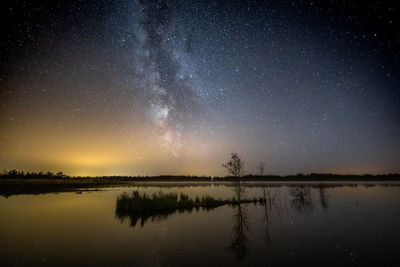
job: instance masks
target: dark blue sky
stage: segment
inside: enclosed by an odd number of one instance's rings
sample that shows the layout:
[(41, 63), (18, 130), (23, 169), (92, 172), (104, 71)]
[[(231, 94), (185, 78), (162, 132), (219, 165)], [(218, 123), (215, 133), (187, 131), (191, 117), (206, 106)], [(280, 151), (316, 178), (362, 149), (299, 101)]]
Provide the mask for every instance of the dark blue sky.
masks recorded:
[(34, 170), (62, 170), (71, 174), (223, 174), (221, 163), (228, 158), (231, 151), (237, 151), (245, 161), (247, 173), (254, 173), (258, 162), (265, 162), (269, 173), (288, 174), (302, 172), (383, 173), (400, 171), (400, 104), (399, 61), (400, 36), (398, 20), (399, 12), (389, 1), (107, 1), (46, 1), (39, 3), (15, 0), (2, 10), (2, 26), (0, 84), (1, 107), (0, 112), (0, 168)]

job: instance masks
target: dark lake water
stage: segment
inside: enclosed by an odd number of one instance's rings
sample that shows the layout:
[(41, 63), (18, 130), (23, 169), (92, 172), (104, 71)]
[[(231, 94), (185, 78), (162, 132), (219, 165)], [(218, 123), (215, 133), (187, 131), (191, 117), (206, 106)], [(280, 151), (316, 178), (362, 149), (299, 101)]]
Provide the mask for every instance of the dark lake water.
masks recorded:
[(266, 198), (266, 205), (249, 203), (235, 206), (226, 205), (209, 210), (194, 209), (190, 212), (175, 212), (171, 214), (141, 216), (116, 214), (117, 199), (122, 193), (137, 190), (141, 193), (168, 192), (184, 193), (192, 197), (208, 195), (217, 198), (232, 198), (235, 194), (230, 185), (189, 185), (155, 184), (150, 186), (144, 186), (102, 189), (94, 192), (46, 194), (38, 195), (20, 195), (0, 198), (0, 265), (5, 266), (47, 265), (52, 266), (68, 265), (169, 266), (184, 265), (189, 266), (198, 265), (215, 266), (242, 265), (255, 266), (276, 265), (339, 266), (347, 265), (376, 266), (399, 265), (400, 223), (400, 187), (391, 185), (348, 185), (334, 186), (330, 184), (322, 185), (301, 185), (279, 186), (245, 185), (245, 197)]

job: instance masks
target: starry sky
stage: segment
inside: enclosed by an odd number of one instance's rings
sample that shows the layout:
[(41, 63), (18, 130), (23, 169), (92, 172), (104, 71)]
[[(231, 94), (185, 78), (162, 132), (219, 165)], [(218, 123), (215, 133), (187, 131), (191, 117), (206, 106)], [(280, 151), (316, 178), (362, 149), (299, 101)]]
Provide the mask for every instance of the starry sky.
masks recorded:
[(61, 171), (73, 175), (157, 175), (161, 174), (224, 175), (221, 164), (228, 159), (232, 151), (237, 151), (245, 163), (245, 173), (257, 173), (256, 166), (264, 161), (267, 174), (289, 174), (319, 172), (346, 173), (381, 173), (400, 172), (400, 48), (399, 9), (388, 1), (160, 1), (101, 0), (96, 1), (10, 1), (1, 9), (0, 81), (0, 168), (28, 171)]

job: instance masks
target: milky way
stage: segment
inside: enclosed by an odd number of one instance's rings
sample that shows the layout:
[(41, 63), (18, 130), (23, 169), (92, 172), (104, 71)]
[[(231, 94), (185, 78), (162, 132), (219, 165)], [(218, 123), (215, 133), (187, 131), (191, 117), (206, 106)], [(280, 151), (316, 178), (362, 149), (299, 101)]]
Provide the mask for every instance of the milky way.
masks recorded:
[(0, 84), (0, 168), (34, 171), (61, 170), (75, 175), (128, 174), (191, 174), (224, 175), (221, 163), (235, 150), (244, 159), (247, 173), (255, 173), (258, 162), (265, 162), (269, 173), (284, 174), (303, 172), (383, 173), (400, 171), (400, 96), (399, 67), (400, 36), (398, 22), (399, 13), (396, 7), (373, 1), (353, 2), (329, 1), (185, 1), (46, 1), (39, 3), (17, 1), (2, 10), (2, 26)]

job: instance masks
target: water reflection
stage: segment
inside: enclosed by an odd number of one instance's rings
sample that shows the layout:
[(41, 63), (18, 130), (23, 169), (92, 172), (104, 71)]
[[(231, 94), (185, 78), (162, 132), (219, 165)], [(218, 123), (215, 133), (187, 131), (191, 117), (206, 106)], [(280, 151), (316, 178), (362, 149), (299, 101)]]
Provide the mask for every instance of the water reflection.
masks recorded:
[(271, 229), (270, 222), (273, 210), (274, 211), (279, 214), (283, 208), (283, 203), (280, 189), (268, 189), (265, 185), (262, 187), (263, 191), (263, 203), (262, 201), (264, 211), (264, 215), (265, 235), (265, 239), (267, 243), (270, 243), (271, 239), (271, 232), (270, 234)]
[(228, 248), (232, 250), (238, 260), (243, 260), (248, 252), (247, 244), (248, 240), (248, 234), (250, 230), (249, 225), (249, 219), (247, 210), (245, 205), (239, 204), (235, 209), (233, 219), (234, 219), (233, 234), (232, 240)]
[(268, 243), (270, 242), (271, 238), (269, 222), (269, 209), (273, 208), (272, 207), (271, 202), (269, 202), (270, 205), (267, 204), (267, 195), (269, 200), (271, 199), (270, 192), (270, 190), (266, 190), (266, 186), (264, 185), (263, 184), (263, 188), (264, 206), (264, 210), (265, 220), (264, 222), (266, 231), (265, 234), (265, 238)]
[(133, 191), (131, 195), (124, 193), (117, 198), (115, 215), (122, 222), (129, 218), (131, 227), (136, 226), (138, 220), (142, 221), (140, 222), (143, 227), (149, 218), (153, 222), (167, 219), (169, 215), (173, 214), (177, 212), (181, 213), (186, 212), (190, 213), (194, 209), (198, 210), (200, 207), (204, 210), (210, 210), (222, 205), (233, 204), (232, 200), (217, 200), (207, 196), (200, 199), (197, 196), (195, 200), (189, 199), (188, 195), (182, 194), (179, 195), (175, 193), (168, 193), (166, 194), (161, 191), (150, 196), (145, 194), (141, 194), (137, 191)]
[(248, 234), (250, 230), (249, 225), (249, 220), (247, 208), (244, 204), (241, 204), (241, 200), (245, 198), (246, 193), (246, 189), (241, 182), (237, 181), (234, 185), (233, 190), (236, 200), (237, 198), (239, 203), (234, 209), (234, 213), (233, 217), (234, 223), (232, 231), (233, 236), (228, 248), (230, 250), (235, 254), (237, 260), (243, 260), (248, 252), (247, 241), (248, 243)]
[(322, 208), (326, 211), (328, 208), (328, 196), (326, 192), (327, 190), (323, 185), (319, 185), (318, 188), (319, 195), (320, 199), (320, 204)]
[(234, 198), (236, 198), (240, 203), (246, 196), (246, 189), (242, 182), (238, 181), (234, 183), (233, 188)]
[(308, 186), (295, 186), (297, 187), (292, 187), (288, 190), (292, 198), (291, 200), (291, 204), (294, 210), (295, 210), (300, 213), (308, 213), (313, 211), (314, 210), (314, 206), (313, 201), (311, 195), (311, 188)]
[[(312, 196), (312, 191), (319, 196), (319, 202), (322, 209), (327, 210), (328, 206), (328, 198), (327, 189), (322, 184), (314, 187), (302, 185), (300, 186), (292, 186), (287, 188), (262, 186), (262, 195), (251, 199), (247, 198), (247, 190), (245, 185), (241, 182), (237, 182), (232, 185), (233, 198), (224, 200), (207, 197), (197, 197), (193, 200), (186, 195), (182, 194), (171, 193), (165, 194), (161, 192), (150, 197), (145, 194), (141, 195), (138, 191), (134, 191), (131, 195), (124, 193), (117, 198), (115, 214), (122, 224), (125, 220), (130, 220), (130, 226), (135, 227), (140, 220), (140, 226), (144, 226), (148, 221), (155, 222), (167, 219), (171, 214), (180, 213), (190, 213), (194, 210), (211, 210), (223, 205), (229, 205), (233, 207), (233, 220), (232, 237), (230, 242), (228, 248), (234, 255), (237, 260), (243, 260), (249, 252), (248, 248), (249, 234), (251, 233), (250, 224), (250, 220), (248, 212), (248, 203), (253, 203), (262, 206), (263, 210), (265, 231), (264, 238), (267, 243), (270, 243), (272, 239), (271, 219), (274, 213), (278, 214), (284, 210), (288, 212), (290, 207), (295, 211), (299, 213), (308, 214), (315, 210), (314, 200)], [(288, 203), (292, 204), (288, 208)]]
[[(125, 220), (129, 220), (131, 228), (136, 226), (138, 221), (140, 221), (140, 225), (143, 227), (148, 221), (149, 220), (152, 222), (158, 222), (167, 219), (169, 215), (176, 213), (176, 211), (158, 211), (156, 212), (152, 211), (137, 213), (132, 212), (128, 212), (125, 210), (121, 201), (117, 201), (116, 216), (120, 221), (122, 224)], [(189, 209), (187, 212), (191, 213), (191, 209), (189, 212)], [(183, 212), (182, 210), (181, 213)]]
[[(1, 265), (7, 266), (68, 265), (127, 265), (133, 262), (139, 266), (167, 265), (176, 266), (183, 265), (188, 266), (203, 265), (207, 266), (234, 265), (257, 266), (261, 265), (342, 266), (352, 265), (367, 266), (390, 266), (397, 262), (396, 245), (400, 239), (400, 215), (398, 207), (400, 200), (400, 187), (379, 186), (373, 187), (359, 187), (308, 184), (308, 189), (298, 183), (283, 186), (246, 183), (235, 189), (231, 184), (212, 188), (208, 186), (196, 187), (163, 186), (120, 188), (80, 194), (70, 193), (16, 196), (7, 199), (0, 197), (0, 251)], [(178, 210), (163, 212), (132, 212), (124, 207), (127, 203), (118, 199), (124, 191), (130, 193), (135, 190), (148, 196), (159, 191), (177, 193), (179, 200), (181, 193), (188, 194), (193, 201), (198, 196), (200, 202), (203, 195), (209, 194), (213, 197), (234, 198), (244, 200), (257, 198), (257, 204), (226, 205), (208, 212), (201, 207), (192, 209), (192, 214), (187, 210), (181, 215)], [(308, 210), (305, 200), (312, 201), (314, 210), (310, 215)], [(380, 246), (371, 247), (372, 243)], [(236, 195), (232, 189), (241, 194)], [(167, 219), (161, 223), (156, 221)], [(130, 222), (135, 228), (130, 227)]]

